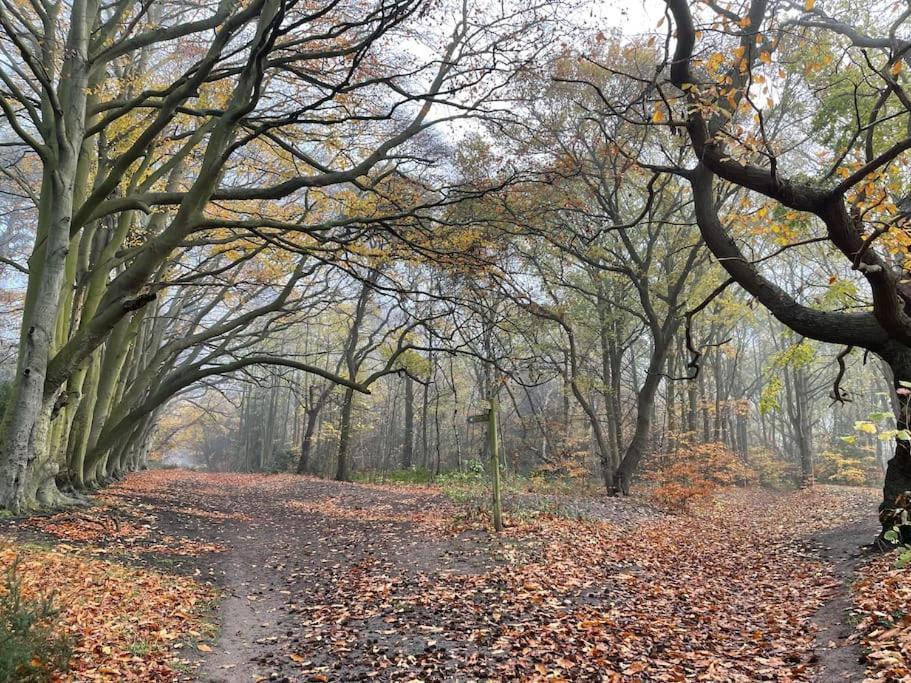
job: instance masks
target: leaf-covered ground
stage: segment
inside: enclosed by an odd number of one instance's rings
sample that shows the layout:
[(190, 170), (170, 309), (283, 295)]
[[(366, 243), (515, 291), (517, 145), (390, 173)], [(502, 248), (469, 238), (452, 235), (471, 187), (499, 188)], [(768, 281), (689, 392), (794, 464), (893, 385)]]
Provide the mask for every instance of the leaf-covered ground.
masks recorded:
[[(515, 511), (508, 529), (498, 537), (486, 532), (485, 518), (451, 502), (435, 488), (350, 485), (292, 476), (224, 475), (158, 470), (134, 476), (104, 495), (98, 507), (7, 524), (0, 532), (39, 542), (57, 539), (57, 550), (27, 550), (35, 582), (93, 600), (77, 610), (84, 634), (73, 677), (85, 681), (112, 662), (137, 680), (289, 681), (424, 680), (808, 681), (865, 676), (856, 656), (832, 657), (831, 653), (866, 649), (871, 680), (900, 680), (909, 674), (909, 570), (894, 570), (891, 557), (861, 560), (854, 594), (843, 585), (851, 575), (825, 552), (833, 544), (848, 553), (875, 533), (875, 490), (825, 488), (786, 494), (744, 489), (725, 493), (692, 516), (661, 516), (639, 502), (579, 502), (572, 518)], [(209, 583), (220, 591), (218, 638), (206, 641), (196, 607), (210, 596)], [(857, 605), (856, 624), (843, 619), (837, 599)], [(202, 660), (198, 672), (181, 671), (189, 649)], [(123, 649), (130, 632), (140, 633), (146, 646)], [(66, 561), (92, 567), (65, 569)]]
[(855, 603), (860, 615), (858, 629), (867, 651), (869, 679), (877, 681), (911, 681), (911, 570), (894, 568), (894, 558), (889, 556), (876, 559), (864, 568), (855, 586)]
[(206, 605), (214, 596), (211, 590), (188, 578), (99, 559), (89, 549), (60, 544), (53, 548), (18, 542), (0, 535), (0, 571), (5, 571), (15, 562), (17, 575), (23, 581), (24, 597), (51, 596), (58, 611), (56, 627), (68, 636), (74, 647), (67, 680), (90, 681), (169, 681), (181, 679), (193, 664), (182, 653), (188, 642), (211, 634), (211, 628), (202, 621)]

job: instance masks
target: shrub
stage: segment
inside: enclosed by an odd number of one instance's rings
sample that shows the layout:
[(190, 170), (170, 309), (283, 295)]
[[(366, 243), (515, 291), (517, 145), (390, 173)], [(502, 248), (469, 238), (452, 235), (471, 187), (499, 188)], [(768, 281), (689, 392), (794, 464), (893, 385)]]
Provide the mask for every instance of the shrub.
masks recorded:
[(911, 564), (911, 544), (901, 542), (902, 532), (899, 526), (887, 531), (883, 534), (883, 538), (888, 542), (894, 545), (899, 551), (896, 559), (894, 565), (896, 569), (902, 569)]
[(415, 467), (413, 468), (392, 470), (388, 471), (381, 475), (381, 480), (388, 483), (411, 484), (427, 484), (433, 481), (433, 472), (425, 468)]
[(270, 473), (276, 474), (294, 471), (296, 467), (299, 456), (299, 450), (291, 449), (284, 449), (273, 452), (270, 469)]
[(469, 459), (464, 462), (462, 466), (462, 472), (466, 474), (479, 476), (484, 475), (487, 469), (485, 463), (478, 459)]
[(443, 473), (436, 478), (436, 483), (440, 485), (445, 495), (456, 504), (463, 505), (471, 502), (485, 494), (487, 481), (483, 466), (479, 461), (469, 461), (469, 465), (476, 462), (481, 468), (470, 467), (462, 470)]
[(861, 486), (875, 483), (881, 475), (880, 471), (873, 456), (855, 457), (832, 451), (823, 451), (817, 456), (815, 466), (817, 481), (826, 483), (856, 486)]
[(691, 444), (671, 456), (650, 475), (657, 486), (651, 491), (651, 496), (656, 503), (666, 509), (677, 511), (687, 511), (695, 500), (708, 496), (721, 486), (741, 485), (749, 483), (754, 479), (753, 473), (722, 443)]
[(422, 485), (431, 483), (434, 479), (432, 471), (425, 468), (413, 467), (414, 468), (397, 469), (384, 471), (380, 470), (367, 470), (359, 471), (353, 474), (353, 481), (359, 483), (378, 484), (376, 483), (411, 485)]
[(911, 564), (911, 491), (905, 491), (897, 496), (892, 507), (881, 510), (879, 519), (885, 530), (877, 544), (881, 548), (898, 548), (900, 552), (896, 564), (896, 568), (903, 568)]
[(59, 613), (54, 608), (50, 597), (36, 599), (23, 597), (21, 580), (16, 573), (17, 567), (15, 563), (6, 571), (4, 584), (0, 588), (0, 682), (10, 682), (35, 683), (53, 680), (56, 673), (66, 670), (71, 653), (71, 644), (67, 638), (56, 633), (50, 626)]
[(591, 473), (586, 464), (586, 460), (589, 456), (587, 451), (568, 454), (562, 454), (550, 462), (542, 464), (531, 474), (532, 483), (543, 483), (547, 485), (556, 484), (563, 487), (576, 485), (582, 482), (586, 482), (591, 478)]
[(778, 457), (768, 450), (761, 449), (751, 451), (749, 458), (750, 468), (754, 474), (759, 485), (767, 488), (780, 489), (792, 487), (800, 481), (800, 471), (798, 466), (795, 462)]

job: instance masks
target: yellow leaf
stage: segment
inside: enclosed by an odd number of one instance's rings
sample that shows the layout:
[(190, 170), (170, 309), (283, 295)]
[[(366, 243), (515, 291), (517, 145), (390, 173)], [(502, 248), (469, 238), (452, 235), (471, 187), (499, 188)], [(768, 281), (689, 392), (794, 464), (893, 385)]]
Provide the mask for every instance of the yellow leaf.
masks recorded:
[(804, 11), (808, 12), (812, 10), (815, 4), (815, 0), (806, 0), (804, 6)]
[(204, 643), (197, 643), (197, 648), (199, 651), (209, 653), (207, 652), (212, 652), (212, 648), (208, 645)]
[(903, 62), (900, 60), (893, 64), (890, 68), (890, 74), (893, 76), (897, 76), (901, 71), (903, 67)]
[(716, 73), (718, 70), (724, 59), (723, 55), (719, 52), (716, 52), (711, 55), (705, 60), (705, 64), (706, 68), (709, 73)]
[(876, 434), (877, 430), (876, 425), (869, 421), (855, 421), (855, 429), (864, 433), (872, 434)]

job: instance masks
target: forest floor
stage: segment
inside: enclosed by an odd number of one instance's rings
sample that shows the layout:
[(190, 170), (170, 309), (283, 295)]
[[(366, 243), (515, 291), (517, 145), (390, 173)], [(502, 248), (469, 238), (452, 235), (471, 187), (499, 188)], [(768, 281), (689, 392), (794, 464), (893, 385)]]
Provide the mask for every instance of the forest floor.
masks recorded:
[(344, 484), (288, 475), (207, 474), (161, 469), (135, 475), (99, 496), (98, 504), (88, 509), (0, 523), (0, 567), (19, 555), (20, 571), (34, 591), (56, 587), (63, 625), (77, 643), (70, 680), (325, 681), (561, 680), (654, 681), (814, 681), (911, 680), (911, 571), (894, 569), (894, 558), (861, 550), (874, 539), (877, 490), (827, 487), (785, 494), (753, 489), (726, 491), (689, 515), (664, 515), (640, 500), (523, 495), (510, 499), (509, 527), (500, 535), (489, 533), (487, 516), (467, 502), (455, 503), (438, 488)]

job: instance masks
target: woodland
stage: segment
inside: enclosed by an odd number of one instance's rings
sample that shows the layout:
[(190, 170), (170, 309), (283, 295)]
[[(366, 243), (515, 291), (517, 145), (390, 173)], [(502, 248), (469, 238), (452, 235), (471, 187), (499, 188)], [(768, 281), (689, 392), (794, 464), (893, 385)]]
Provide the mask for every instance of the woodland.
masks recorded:
[(911, 681), (911, 4), (905, 0), (502, 0), (0, 0), (0, 681), (510, 681)]

